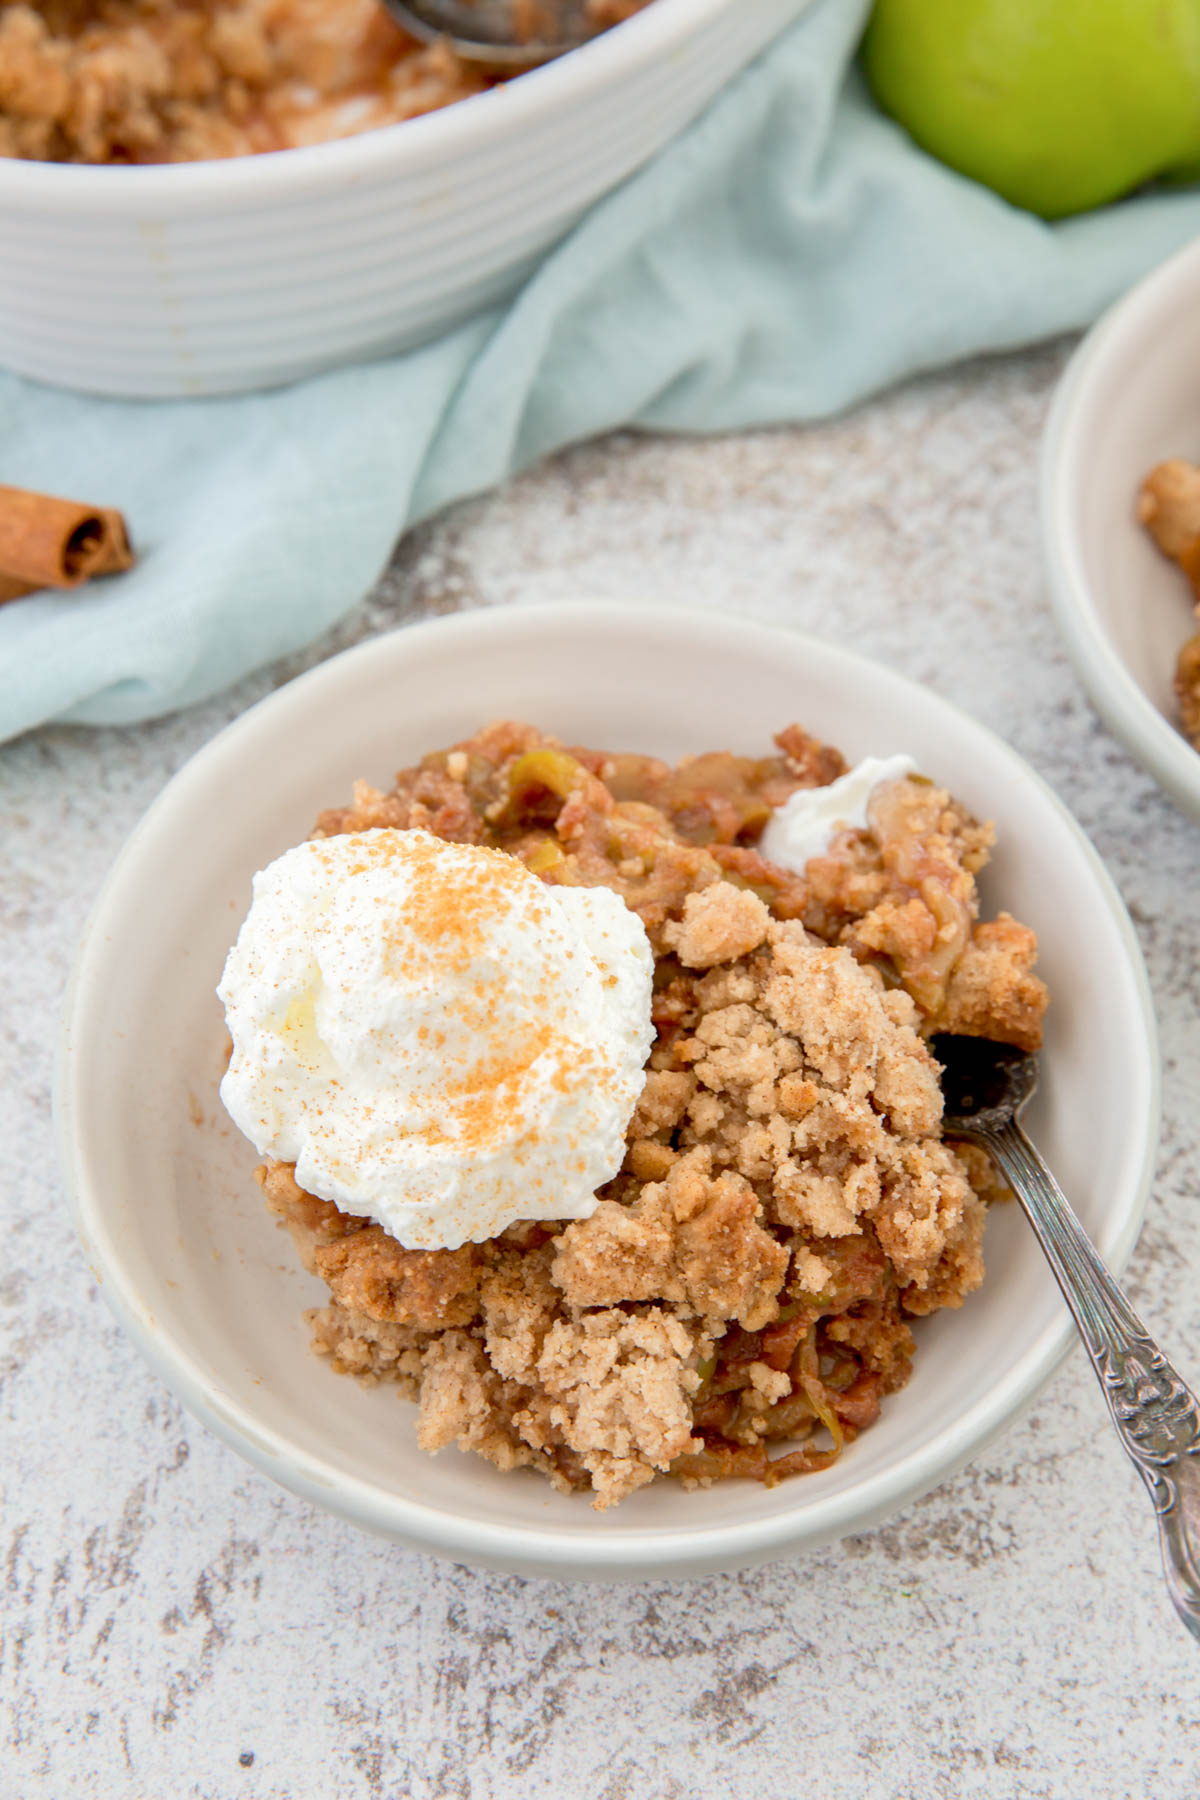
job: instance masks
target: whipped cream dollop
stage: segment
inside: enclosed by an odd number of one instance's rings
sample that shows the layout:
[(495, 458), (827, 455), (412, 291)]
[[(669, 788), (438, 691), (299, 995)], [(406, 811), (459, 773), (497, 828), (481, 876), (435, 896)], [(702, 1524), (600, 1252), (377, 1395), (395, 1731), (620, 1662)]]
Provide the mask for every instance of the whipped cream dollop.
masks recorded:
[(828, 786), (797, 790), (772, 816), (762, 834), (759, 849), (768, 860), (799, 873), (811, 858), (827, 853), (840, 830), (867, 828), (867, 810), (873, 790), (882, 783), (904, 778), (916, 771), (916, 765), (909, 755), (899, 754), (886, 758), (868, 757)]
[(652, 952), (640, 919), (608, 888), (549, 887), (506, 852), (446, 842), (421, 831), (375, 830), (311, 841), (288, 851), (254, 878), (252, 903), (218, 986), (234, 1047), (220, 1093), (232, 1119), (261, 1153), (294, 1164), (299, 1186), (351, 1213), (373, 1217), (406, 1248), (449, 1248), (493, 1237), (514, 1221), (584, 1218), (596, 1208), (595, 1190), (619, 1170), (651, 1043)]

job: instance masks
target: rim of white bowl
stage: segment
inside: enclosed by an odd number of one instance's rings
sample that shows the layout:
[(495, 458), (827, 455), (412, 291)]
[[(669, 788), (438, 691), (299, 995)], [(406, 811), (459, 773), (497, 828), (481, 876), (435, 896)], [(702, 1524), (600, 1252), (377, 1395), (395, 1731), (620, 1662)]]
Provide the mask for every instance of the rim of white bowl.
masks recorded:
[(324, 143), (246, 156), (183, 163), (134, 165), (77, 165), (0, 158), (0, 203), (34, 211), (64, 203), (107, 216), (142, 215), (149, 205), (169, 205), (174, 213), (248, 207), (360, 182), (382, 173), (415, 172), (493, 143), (497, 130), (527, 132), (546, 117), (578, 105), (652, 63), (668, 58), (712, 17), (729, 10), (739, 0), (655, 0), (653, 4), (562, 57), (483, 92), (421, 116)]
[(1077, 671), (1101, 717), (1117, 737), (1184, 811), (1200, 820), (1200, 756), (1145, 693), (1114, 646), (1100, 618), (1085, 571), (1082, 546), (1072, 518), (1074, 493), (1085, 478), (1092, 448), (1084, 417), (1086, 399), (1103, 368), (1138, 340), (1148, 338), (1178, 305), (1181, 292), (1191, 291), (1200, 307), (1200, 243), (1199, 239), (1180, 250), (1141, 280), (1096, 323), (1075, 350), (1060, 380), (1049, 411), (1041, 446), (1040, 491), (1042, 532), (1052, 606)]
[[(550, 609), (536, 605), (505, 606), (414, 624), (366, 641), (327, 660), (258, 702), (197, 751), (158, 795), (118, 854), (93, 907), (65, 996), (55, 1082), (54, 1113), (59, 1155), (76, 1228), (104, 1298), (145, 1358), (189, 1411), (240, 1455), (289, 1490), (367, 1530), (460, 1561), (537, 1570), (549, 1577), (595, 1579), (682, 1574), (762, 1562), (867, 1528), (959, 1470), (1032, 1401), (1072, 1347), (1077, 1333), (1065, 1306), (969, 1412), (849, 1494), (845, 1492), (737, 1525), (689, 1526), (682, 1517), (669, 1528), (583, 1538), (546, 1524), (515, 1525), (457, 1517), (343, 1471), (324, 1457), (297, 1449), (280, 1433), (263, 1426), (244, 1405), (198, 1375), (187, 1355), (172, 1340), (168, 1322), (153, 1318), (124, 1272), (119, 1246), (79, 1146), (75, 1125), (87, 1072), (72, 1052), (73, 1023), (85, 999), (93, 960), (102, 953), (108, 914), (122, 915), (127, 881), (144, 843), (192, 785), (206, 783), (213, 762), (238, 760), (242, 737), (291, 712), (301, 724), (323, 686), (352, 664), (391, 654), (403, 661), (407, 644), (439, 638), (540, 635), (551, 629), (584, 636), (640, 624), (678, 629), (680, 613), (664, 606), (579, 602)], [(1143, 1041), (1132, 1069), (1141, 1091), (1130, 1095), (1130, 1117), (1140, 1128), (1126, 1150), (1128, 1204), (1120, 1230), (1101, 1247), (1114, 1271), (1122, 1270), (1139, 1234), (1154, 1170), (1160, 1115), (1160, 1063), (1152, 997), (1138, 940), (1117, 888), (1092, 844), (1058, 796), (1002, 739), (935, 692), (865, 657), (807, 633), (765, 626), (714, 613), (688, 614), (688, 629), (718, 653), (734, 659), (747, 642), (802, 651), (850, 675), (865, 664), (908, 692), (924, 711), (978, 734), (1015, 781), (1035, 784), (1081, 852), (1123, 945), (1137, 998)]]

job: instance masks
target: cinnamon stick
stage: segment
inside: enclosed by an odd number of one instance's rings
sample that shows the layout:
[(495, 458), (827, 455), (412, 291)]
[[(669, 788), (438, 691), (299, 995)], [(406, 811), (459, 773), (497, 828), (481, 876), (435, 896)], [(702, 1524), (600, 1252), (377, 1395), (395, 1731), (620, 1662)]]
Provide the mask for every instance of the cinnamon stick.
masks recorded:
[(32, 592), (36, 591), (30, 583), (9, 577), (0, 572), (0, 605), (10, 600), (20, 598)]
[(97, 575), (115, 573), (129, 567), (134, 560), (123, 515), (119, 511), (0, 485), (0, 603), (43, 588), (71, 589)]

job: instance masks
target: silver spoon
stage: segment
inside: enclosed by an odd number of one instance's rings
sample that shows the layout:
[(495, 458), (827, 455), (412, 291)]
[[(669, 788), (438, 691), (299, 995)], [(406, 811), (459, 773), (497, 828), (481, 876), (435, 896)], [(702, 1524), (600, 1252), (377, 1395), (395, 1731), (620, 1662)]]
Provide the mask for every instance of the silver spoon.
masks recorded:
[[(587, 0), (537, 0), (536, 7), (523, 0), (406, 0), (382, 0), (388, 11), (407, 30), (422, 41), (445, 40), (459, 57), (502, 73), (520, 71), (554, 59), (597, 35), (602, 28), (589, 21)], [(532, 35), (522, 16), (535, 18), (537, 35)]]
[(944, 1066), (945, 1133), (983, 1146), (1009, 1182), (1035, 1231), (1090, 1355), (1120, 1440), (1148, 1487), (1157, 1513), (1164, 1573), (1173, 1604), (1188, 1630), (1200, 1639), (1200, 1409), (1195, 1398), (1155, 1344), (1099, 1256), (1051, 1173), (1017, 1120), (1034, 1091), (1038, 1074), (1036, 1057), (988, 1040), (937, 1034), (931, 1041), (932, 1052)]

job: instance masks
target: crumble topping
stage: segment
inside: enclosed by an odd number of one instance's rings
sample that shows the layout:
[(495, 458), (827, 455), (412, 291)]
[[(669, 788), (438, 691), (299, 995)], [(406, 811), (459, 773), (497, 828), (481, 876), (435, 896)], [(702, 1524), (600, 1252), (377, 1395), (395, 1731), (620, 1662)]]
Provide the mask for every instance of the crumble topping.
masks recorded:
[(1200, 570), (1196, 555), (1200, 540), (1200, 469), (1183, 459), (1174, 458), (1157, 465), (1145, 479), (1138, 499), (1137, 516), (1150, 532), (1163, 554), (1181, 564), (1194, 582)]
[(750, 890), (737, 888), (722, 880), (685, 898), (682, 922), (665, 924), (662, 940), (688, 968), (705, 969), (750, 953), (766, 939), (770, 922), (770, 913), (763, 901)]
[(644, 1183), (632, 1201), (605, 1200), (590, 1218), (564, 1229), (550, 1274), (568, 1306), (579, 1309), (661, 1299), (672, 1303), (683, 1317), (696, 1317), (712, 1322), (734, 1320), (753, 1332), (778, 1317), (778, 1297), (788, 1266), (788, 1248), (762, 1227), (763, 1209), (750, 1183), (732, 1170), (714, 1171), (711, 1150), (701, 1144), (675, 1158), (661, 1181)]
[[(1145, 479), (1138, 497), (1137, 515), (1165, 556), (1176, 562), (1188, 581), (1198, 617), (1200, 621), (1200, 468), (1182, 459), (1171, 459), (1155, 467)], [(1200, 631), (1184, 640), (1178, 655), (1174, 683), (1183, 733), (1196, 749), (1200, 749)]]
[(1200, 634), (1196, 634), (1186, 641), (1180, 651), (1177, 663), (1175, 685), (1180, 711), (1180, 718), (1184, 733), (1196, 748), (1200, 750)]

